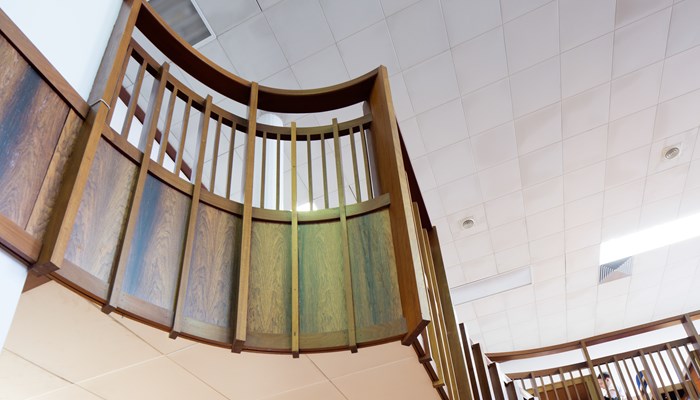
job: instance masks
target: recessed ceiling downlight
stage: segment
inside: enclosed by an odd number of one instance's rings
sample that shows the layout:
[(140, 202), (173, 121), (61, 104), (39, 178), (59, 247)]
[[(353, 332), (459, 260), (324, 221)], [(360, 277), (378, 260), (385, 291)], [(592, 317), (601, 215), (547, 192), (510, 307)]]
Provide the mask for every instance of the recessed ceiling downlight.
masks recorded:
[(670, 160), (676, 158), (680, 153), (680, 148), (677, 146), (672, 146), (665, 149), (664, 150), (664, 158)]
[(461, 224), (462, 228), (466, 230), (474, 227), (475, 225), (475, 220), (472, 218), (474, 217), (468, 217), (464, 219)]

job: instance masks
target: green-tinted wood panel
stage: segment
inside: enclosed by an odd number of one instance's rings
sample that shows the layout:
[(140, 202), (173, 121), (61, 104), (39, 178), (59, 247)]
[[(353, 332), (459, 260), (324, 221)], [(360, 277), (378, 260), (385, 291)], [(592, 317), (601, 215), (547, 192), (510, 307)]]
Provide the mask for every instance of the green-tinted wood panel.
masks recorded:
[(279, 350), (291, 350), (291, 225), (253, 220), (252, 229), (251, 256), (249, 290), (246, 346)]
[(236, 300), (240, 259), (241, 229), (241, 218), (204, 204), (199, 204), (198, 213), (189, 278), (184, 306), (184, 317), (222, 327), (229, 328), (233, 326), (232, 314)]
[[(299, 224), (299, 284), (300, 348), (348, 346), (347, 329), (347, 312), (345, 299), (343, 259), (340, 221), (304, 224)], [(318, 335), (329, 332), (343, 332), (341, 335)]]
[(0, 213), (24, 229), (28, 222), (68, 112), (68, 107), (64, 102), (53, 90), (27, 63), (7, 41), (0, 34)]
[(401, 331), (402, 324), (397, 324), (402, 318), (402, 311), (396, 271), (396, 263), (394, 254), (388, 210), (384, 209), (360, 216), (348, 219), (348, 227), (353, 286), (353, 295), (358, 342), (367, 342), (401, 334), (405, 332), (405, 327)]
[(102, 282), (107, 283), (111, 273), (126, 224), (126, 220), (136, 177), (137, 167), (103, 139), (99, 143), (71, 235), (66, 254), (67, 260), (96, 277)]
[(169, 311), (173, 311), (182, 258), (186, 226), (191, 200), (186, 196), (149, 175), (146, 179), (142, 201), (137, 219), (124, 279), (124, 292)]

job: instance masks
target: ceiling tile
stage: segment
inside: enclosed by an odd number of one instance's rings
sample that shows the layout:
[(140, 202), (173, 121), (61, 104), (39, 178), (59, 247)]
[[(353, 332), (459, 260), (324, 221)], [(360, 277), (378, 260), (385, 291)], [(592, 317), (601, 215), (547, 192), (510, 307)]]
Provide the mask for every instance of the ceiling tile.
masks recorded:
[(617, 79), (612, 82), (611, 90), (610, 111), (610, 119), (614, 120), (652, 106), (658, 102), (659, 90), (661, 82), (663, 63), (660, 62)]
[[(167, 358), (158, 358), (122, 369), (81, 382), (80, 386), (101, 397), (110, 398), (149, 399), (163, 397), (171, 399), (188, 399), (197, 398), (218, 399), (222, 400), (226, 398), (206, 384), (199, 378), (194, 376)], [(227, 351), (223, 349), (216, 349), (220, 351)], [(208, 346), (194, 346), (198, 347), (210, 347)], [(131, 382), (125, 385), (124, 382)]]
[[(537, 307), (538, 317), (542, 317), (554, 313), (560, 313), (566, 311), (565, 290), (566, 288), (564, 275), (544, 281), (534, 283), (535, 289), (534, 289), (537, 302)], [(548, 301), (541, 301), (543, 300), (550, 300)]]
[[(392, 75), (399, 72), (399, 65), (393, 47), (386, 22), (381, 21), (343, 40), (338, 42), (338, 47), (351, 78), (357, 77), (365, 74), (375, 69), (381, 65), (386, 66), (389, 74)], [(338, 3), (349, 4), (355, 4), (341, 1)]]
[(568, 274), (585, 269), (594, 268), (599, 265), (600, 248), (599, 244), (594, 246), (587, 247), (569, 252), (567, 252), (565, 256), (566, 260), (566, 273)]
[(416, 176), (417, 181), (421, 191), (425, 191), (435, 189), (437, 185), (435, 180), (430, 162), (427, 156), (422, 156), (424, 157), (419, 157), (412, 160), (411, 163)]
[(466, 208), (476, 205), (483, 202), (478, 177), (474, 174), (460, 179), (438, 188), (442, 200), (444, 209), (447, 214), (451, 214)]
[(498, 1), (484, 0), (442, 0), (442, 8), (447, 30), (450, 45), (454, 47), (458, 44), (475, 37), (489, 30), (501, 25), (501, 13)]
[(567, 293), (567, 308), (575, 308), (590, 307), (595, 304), (597, 297), (597, 285), (583, 289)]
[(563, 180), (561, 176), (536, 185), (523, 189), (523, 197), (526, 214), (531, 215), (563, 204), (564, 199), (563, 192)]
[(100, 400), (100, 398), (93, 394), (83, 389), (76, 384), (74, 384), (48, 393), (37, 397), (33, 397), (32, 400)]
[(113, 313), (109, 316), (150, 345), (163, 354), (167, 354), (195, 345), (195, 342), (185, 339), (181, 337), (176, 340), (171, 339), (168, 332), (153, 328), (142, 323)]
[(590, 222), (602, 219), (603, 209), (603, 203), (604, 197), (603, 192), (565, 204), (565, 222), (567, 229)]
[(685, 163), (670, 169), (648, 176), (646, 182), (644, 193), (644, 202), (647, 203), (657, 201), (664, 198), (680, 194), (683, 190), (688, 170), (689, 164)]
[(324, 382), (285, 392), (265, 399), (268, 400), (295, 400), (318, 399), (339, 400), (348, 399), (330, 382)]
[(496, 262), (499, 273), (502, 273), (526, 266), (529, 264), (530, 257), (529, 252), (529, 248), (527, 244), (523, 244), (512, 248), (495, 253)]
[(468, 261), (462, 264), (462, 270), (467, 282), (471, 282), (493, 276), (498, 273), (495, 258), (493, 254), (489, 254), (489, 255)]
[[(535, 295), (533, 285), (529, 283), (529, 285), (509, 290), (503, 293), (506, 303), (506, 308), (511, 309), (522, 305), (533, 304), (535, 301)], [(509, 323), (511, 319), (509, 315)]]
[(636, 22), (619, 29), (615, 34), (613, 64), (613, 77), (619, 77), (664, 58), (671, 14), (672, 9), (668, 8)]
[(445, 216), (445, 214), (440, 197), (439, 192), (436, 188), (431, 190), (422, 190), (422, 196), (426, 206), (428, 210), (429, 217), (434, 220)]
[(384, 18), (383, 11), (379, 0), (357, 0), (352, 2), (348, 2), (341, 0), (320, 0), (321, 5), (331, 30), (336, 41), (343, 39)]
[(389, 16), (415, 3), (420, 0), (381, 0), (381, 4), (385, 15)]
[(605, 187), (610, 188), (621, 184), (630, 182), (643, 177), (646, 175), (650, 146), (645, 146), (611, 158), (606, 161), (605, 182)]
[[(38, 366), (70, 381), (75, 382), (160, 356), (159, 352), (112, 319), (105, 317), (98, 307), (52, 281), (22, 295), (13, 322), (13, 329), (9, 332), (5, 345), (7, 349)], [(56, 326), (66, 326), (66, 329), (55, 329)], [(48, 337), (44, 332), (53, 332)], [(46, 298), (52, 298), (51, 302), (46, 302)], [(71, 321), (68, 327), (64, 321)], [(103, 345), (110, 342), (110, 346)]]
[(651, 143), (653, 135), (654, 121), (656, 114), (656, 106), (654, 106), (609, 123), (608, 134), (607, 154), (609, 158), (634, 149)]
[(659, 104), (654, 129), (654, 138), (656, 139), (673, 135), (696, 127), (700, 122), (700, 115), (697, 111), (700, 107), (700, 89)]
[[(605, 124), (608, 122), (609, 112), (610, 88), (610, 84), (605, 84), (569, 98), (562, 101), (563, 136), (566, 138)], [(605, 151), (601, 154), (604, 158)]]
[(516, 118), (556, 102), (560, 100), (560, 66), (559, 57), (554, 57), (532, 67), (511, 76), (511, 86), (513, 105), (513, 113)]
[(448, 184), (458, 179), (475, 172), (475, 169), (471, 154), (472, 154), (471, 148), (468, 138), (449, 146), (435, 151), (428, 154), (429, 161), (432, 166), (435, 180), (439, 186)]
[(508, 123), (478, 135), (471, 137), (471, 141), (477, 170), (482, 170), (496, 165), (517, 157), (517, 153), (514, 129), (513, 123)]
[(598, 244), (601, 242), (601, 234), (602, 222), (600, 220), (589, 223), (573, 228), (565, 230), (566, 248), (567, 252)]
[[(461, 94), (468, 93), (508, 76), (508, 71), (503, 34), (503, 29), (499, 27), (453, 48), (452, 52)], [(461, 20), (462, 25), (465, 25)]]
[[(483, 257), (487, 256), (493, 252), (489, 232), (482, 232), (484, 233), (477, 234), (464, 239), (455, 240), (455, 245), (459, 255), (460, 260), (464, 263), (482, 258)], [(468, 268), (463, 268), (463, 269), (469, 281), (469, 275)]]
[(527, 216), (527, 229), (530, 240), (534, 240), (545, 237), (564, 230), (564, 208), (560, 206), (535, 214)]
[[(657, 172), (677, 166), (691, 161), (697, 137), (697, 128), (672, 136), (654, 142), (651, 147), (648, 170), (648, 174), (653, 174)], [(672, 146), (677, 146), (680, 150), (680, 154), (670, 160), (665, 158), (664, 153), (667, 148)]]
[(563, 143), (563, 169), (565, 173), (605, 160), (607, 140), (607, 126), (600, 127), (567, 139)]
[(349, 77), (337, 47), (332, 45), (313, 55), (291, 66), (292, 69), (301, 87), (305, 89), (325, 87), (338, 84), (347, 81)]
[(257, 0), (262, 10), (265, 10), (280, 2), (281, 0)]
[(257, 81), (269, 76), (287, 67), (288, 63), (264, 15), (261, 14), (246, 21), (240, 25), (220, 35), (218, 40), (224, 50), (233, 62), (236, 69), (240, 76), (246, 79)]
[(561, 231), (552, 235), (530, 241), (530, 256), (533, 263), (547, 260), (554, 257), (565, 255), (565, 240), (563, 231)]
[(654, 12), (670, 6), (673, 4), (673, 0), (617, 0), (616, 19), (616, 27), (622, 26), (640, 19)]
[(443, 261), (446, 267), (450, 267), (458, 265), (460, 262), (456, 248), (453, 242), (449, 242), (441, 241), (441, 250)]
[(289, 63), (294, 64), (334, 43), (334, 39), (328, 25), (322, 9), (317, 0), (285, 0), (264, 11), (271, 28)]
[(69, 385), (70, 383), (60, 377), (55, 375), (33, 363), (28, 361), (8, 350), (2, 350), (0, 353), (0, 398), (5, 399), (24, 399), (43, 394)]
[(463, 303), (455, 306), (455, 310), (457, 314), (458, 320), (459, 321), (466, 324), (468, 320), (471, 321), (476, 320), (476, 315), (472, 303)]
[(694, 189), (690, 190), (686, 188), (682, 196), (680, 209), (679, 210), (679, 217), (695, 214), (700, 212), (700, 189)]
[(398, 122), (401, 122), (413, 116), (414, 112), (402, 73), (398, 73), (389, 77), (392, 99), (392, 101)]
[(611, 33), (562, 53), (561, 58), (561, 68), (562, 94), (564, 98), (568, 97), (607, 82), (611, 79), (611, 71), (613, 48), (613, 34)]
[[(385, 364), (407, 359), (415, 359), (415, 352), (409, 347), (404, 346), (397, 342), (393, 342), (373, 347), (371, 351), (359, 352), (350, 357), (345, 352), (334, 352), (310, 354), (308, 357), (323, 373), (327, 378), (332, 379), (380, 366)], [(321, 398), (319, 397), (308, 397), (311, 398)]]
[[(496, 227), (519, 219), (525, 216), (522, 192), (518, 191), (513, 193), (484, 203), (485, 211), (489, 226)], [(697, 174), (700, 178), (700, 163), (697, 163), (699, 167), (697, 168), (698, 172)]]
[(550, 2), (550, 0), (500, 0), (503, 16), (503, 21), (509, 21), (529, 12), (538, 8)]
[(510, 100), (511, 96), (509, 81), (505, 79), (469, 94), (463, 97), (462, 101), (470, 135), (474, 135), (507, 122), (513, 119), (513, 114)]
[(536, 321), (537, 315), (536, 305), (533, 303), (526, 304), (522, 304), (508, 309), (507, 312), (508, 319), (510, 323), (520, 326), (521, 323), (525, 323), (533, 321)]
[[(422, 142), (427, 152), (432, 152), (454, 144), (463, 141), (468, 138), (466, 125), (461, 100), (457, 99), (434, 108), (418, 115), (416, 119), (422, 135)], [(465, 153), (464, 156), (468, 155), (471, 160), (471, 154)]]
[(450, 49), (439, 0), (422, 0), (388, 17), (387, 22), (398, 58), (400, 64), (403, 69), (408, 68)]
[(663, 75), (661, 87), (661, 92), (659, 101), (665, 101), (670, 99), (700, 88), (700, 72), (697, 71), (700, 66), (700, 47), (696, 47), (666, 59), (663, 69)]
[(560, 0), (561, 50), (567, 50), (589, 41), (613, 30), (615, 18), (615, 2), (608, 0), (597, 0), (582, 2), (575, 0)]
[(490, 230), (493, 249), (497, 252), (505, 250), (519, 245), (526, 244), (528, 240), (528, 234), (525, 222), (525, 219), (521, 219)]
[(567, 273), (566, 278), (566, 285), (567, 291), (571, 293), (594, 287), (594, 289), (597, 285), (598, 276), (597, 272), (598, 268), (597, 266), (592, 268), (588, 268), (571, 273)]
[(291, 68), (285, 68), (285, 69), (261, 81), (260, 84), (266, 86), (274, 88), (299, 90), (300, 86)]
[(479, 172), (479, 176), (480, 186), (482, 190), (484, 200), (491, 200), (520, 189), (521, 188), (520, 169), (516, 158), (492, 168)]
[[(454, 240), (465, 238), (488, 230), (488, 225), (483, 204), (480, 204), (478, 206), (470, 207), (447, 216), (447, 221)], [(466, 218), (472, 218), (475, 224), (471, 228), (465, 229), (462, 223)]]
[(455, 266), (447, 267), (446, 266), (445, 271), (449, 287), (452, 288), (465, 284), (467, 282), (466, 278), (463, 273), (462, 268), (459, 264)]
[(514, 125), (518, 151), (519, 154), (525, 154), (537, 149), (541, 148), (561, 140), (562, 136), (561, 121), (561, 104), (554, 104), (515, 120)]
[(697, 28), (697, 22), (700, 18), (700, 5), (697, 1), (687, 0), (674, 4), (672, 14), (670, 30), (669, 31), (667, 55), (673, 55), (700, 44), (700, 32)]
[(604, 186), (606, 166), (605, 162), (601, 162), (588, 167), (582, 168), (564, 175), (564, 201), (567, 203), (602, 191)]
[(511, 73), (517, 72), (534, 65), (559, 53), (558, 31), (559, 33), (557, 2), (552, 2), (505, 24), (504, 28), (508, 66)]
[(475, 300), (472, 302), (477, 318), (480, 318), (491, 314), (498, 313), (502, 313), (506, 309), (505, 298), (500, 294), (496, 294), (487, 297)]
[(635, 181), (612, 188), (605, 191), (604, 215), (607, 216), (619, 213), (634, 208), (640, 207), (642, 203), (645, 181), (643, 178)]
[(641, 211), (641, 206), (633, 209), (606, 217), (603, 219), (603, 223), (601, 236), (601, 240), (604, 241), (632, 233), (638, 230)]
[(416, 113), (421, 113), (452, 100), (459, 96), (455, 71), (450, 52), (448, 51), (437, 56), (404, 72), (404, 78), (411, 102)]
[(540, 282), (544, 282), (554, 278), (562, 276), (566, 273), (565, 266), (565, 259), (563, 255), (562, 255), (540, 261), (532, 264), (532, 273), (533, 281), (537, 283)]
[[(690, 165), (686, 182), (685, 190), (691, 190), (695, 189), (700, 188), (700, 161), (694, 159)], [(487, 214), (488, 212), (488, 205), (487, 207)]]
[(255, 0), (235, 0), (231, 1), (213, 0), (196, 0), (197, 5), (216, 35), (220, 35), (249, 18), (261, 12)]
[(520, 157), (520, 170), (523, 186), (528, 187), (548, 180), (562, 174), (562, 142), (554, 144)]
[(411, 118), (401, 122), (400, 125), (401, 136), (411, 159), (425, 155), (426, 151), (418, 124), (415, 118)]

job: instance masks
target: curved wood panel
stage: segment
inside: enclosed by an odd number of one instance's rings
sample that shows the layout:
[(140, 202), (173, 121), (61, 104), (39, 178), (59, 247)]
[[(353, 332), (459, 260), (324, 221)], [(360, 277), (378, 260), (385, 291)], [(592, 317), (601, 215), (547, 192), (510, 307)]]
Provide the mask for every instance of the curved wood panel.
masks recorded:
[(66, 252), (66, 260), (95, 277), (101, 282), (108, 283), (125, 227), (137, 171), (137, 167), (105, 141), (101, 140), (98, 147), (83, 195)]

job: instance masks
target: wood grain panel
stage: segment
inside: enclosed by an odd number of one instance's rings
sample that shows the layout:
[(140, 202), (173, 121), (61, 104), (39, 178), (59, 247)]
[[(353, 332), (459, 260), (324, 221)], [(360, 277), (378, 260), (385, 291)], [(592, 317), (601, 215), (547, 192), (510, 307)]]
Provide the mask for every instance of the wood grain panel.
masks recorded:
[(263, 337), (271, 334), (277, 336), (276, 341), (272, 342), (267, 347), (287, 350), (291, 348), (291, 226), (287, 224), (273, 223), (254, 220), (252, 226), (252, 232), (250, 256), (250, 270), (247, 325), (247, 338), (246, 345), (255, 345), (261, 341), (256, 342), (256, 336)]
[[(348, 227), (355, 312), (356, 325), (358, 329), (358, 342), (364, 342), (381, 339), (370, 336), (372, 331), (361, 329), (377, 325), (385, 324), (402, 318), (402, 311), (391, 231), (391, 227), (388, 209), (378, 211), (348, 219)], [(393, 334), (406, 333), (404, 332), (394, 332)]]
[(126, 268), (123, 291), (157, 306), (172, 311), (174, 307), (175, 296), (181, 263), (187, 218), (190, 206), (190, 199), (176, 190), (171, 188), (149, 175), (146, 180), (143, 196)]
[(83, 269), (103, 282), (108, 282), (126, 223), (129, 206), (137, 171), (136, 165), (129, 161), (102, 138), (99, 143), (69, 241), (66, 252), (66, 260)]
[(72, 151), (74, 143), (84, 119), (71, 109), (64, 124), (59, 140), (52, 157), (43, 183), (33, 210), (26, 228), (27, 232), (37, 239), (41, 239), (48, 223), (55, 199), (58, 195), (63, 174)]
[(198, 213), (189, 278), (184, 306), (184, 316), (199, 321), (227, 328), (231, 327), (233, 323), (232, 319), (238, 286), (238, 271), (240, 259), (241, 218), (219, 210), (204, 204), (200, 204)]
[[(299, 224), (299, 281), (300, 345), (302, 349), (309, 347), (308, 337), (320, 333), (342, 331), (347, 330), (347, 314), (344, 287), (345, 288), (341, 236), (341, 226), (339, 221), (322, 223), (304, 224)], [(347, 345), (347, 336), (338, 338), (346, 342), (324, 342), (322, 347), (329, 347)]]
[(0, 212), (21, 227), (26, 227), (45, 175), (68, 112), (68, 106), (40, 76), (31, 68), (17, 51), (8, 43), (4, 37), (0, 35), (0, 114)]

